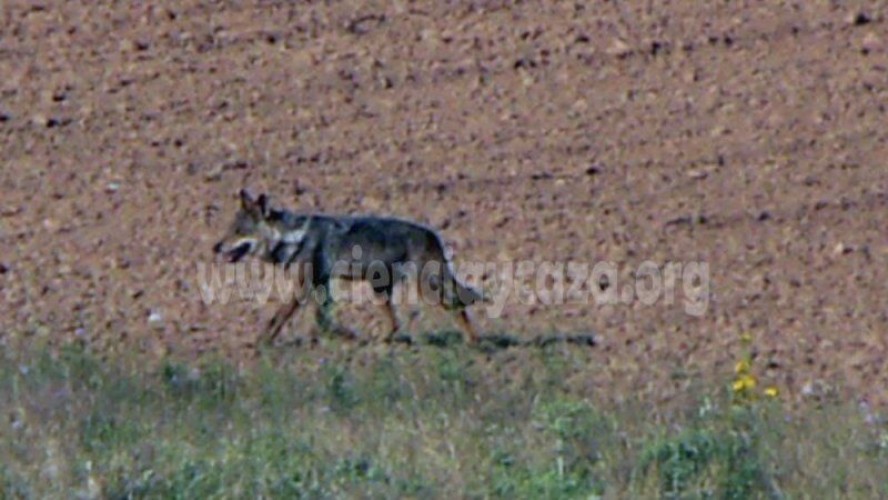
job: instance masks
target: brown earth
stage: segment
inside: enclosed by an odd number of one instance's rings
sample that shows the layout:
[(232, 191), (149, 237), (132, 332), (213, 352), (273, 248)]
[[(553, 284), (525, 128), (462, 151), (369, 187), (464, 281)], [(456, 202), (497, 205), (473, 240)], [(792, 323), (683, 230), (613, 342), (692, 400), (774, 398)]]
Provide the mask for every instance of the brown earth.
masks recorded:
[[(203, 303), (199, 291), (197, 263), (212, 263), (211, 248), (237, 207), (236, 190), (268, 191), (276, 204), (302, 210), (385, 213), (411, 217), (442, 229), (459, 262), (549, 261), (611, 262), (620, 270), (620, 291), (641, 262), (708, 262), (711, 281), (708, 309), (699, 318), (684, 312), (680, 290), (674, 303), (601, 305), (576, 300), (555, 307), (511, 302), (497, 320), (475, 312), (482, 331), (510, 331), (525, 337), (553, 331), (596, 333), (600, 344), (593, 349), (574, 347), (572, 379), (586, 393), (676, 394), (696, 381), (730, 377), (745, 332), (753, 336), (763, 383), (775, 383), (790, 400), (833, 390), (843, 399), (888, 403), (888, 294), (888, 175), (885, 164), (888, 153), (888, 5), (884, 2), (680, 2), (279, 2), (170, 2), (168, 7), (95, 6), (93, 2), (12, 0), (0, 6), (1, 288), (0, 341), (10, 349), (44, 340), (58, 345), (76, 338), (102, 353), (142, 352), (147, 359), (215, 352), (242, 360), (276, 305), (236, 299), (227, 305)], [(344, 307), (341, 314), (369, 336), (387, 327), (374, 308)], [(312, 323), (303, 315), (286, 337), (304, 336)], [(446, 316), (428, 312), (423, 325), (450, 326)]]

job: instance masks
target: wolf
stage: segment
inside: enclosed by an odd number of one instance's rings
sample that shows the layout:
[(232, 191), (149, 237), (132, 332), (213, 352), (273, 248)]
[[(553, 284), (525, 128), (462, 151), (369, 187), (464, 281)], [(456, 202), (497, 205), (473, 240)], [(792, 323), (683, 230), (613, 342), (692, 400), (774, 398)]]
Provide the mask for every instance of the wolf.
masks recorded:
[(292, 299), (279, 308), (269, 322), (262, 337), (265, 343), (272, 343), (303, 303), (304, 279), (320, 296), (316, 319), (319, 328), (350, 338), (358, 337), (354, 331), (333, 321), (330, 310), (335, 303), (329, 287), (332, 279), (368, 281), (377, 297), (382, 297), (392, 328), (386, 339), (389, 343), (395, 339), (402, 326), (392, 300), (396, 285), (412, 277), (424, 301), (434, 302), (453, 312), (470, 343), (477, 343), (479, 338), (467, 309), (470, 305), (491, 301), (482, 292), (470, 287), (456, 277), (450, 260), (446, 255), (441, 236), (434, 230), (417, 222), (399, 218), (370, 215), (342, 215), (318, 213), (296, 213), (289, 210), (272, 208), (265, 193), (255, 198), (246, 189), (239, 191), (240, 207), (223, 238), (214, 245), (213, 252), (232, 264), (250, 256), (286, 269), (299, 265), (299, 285)]

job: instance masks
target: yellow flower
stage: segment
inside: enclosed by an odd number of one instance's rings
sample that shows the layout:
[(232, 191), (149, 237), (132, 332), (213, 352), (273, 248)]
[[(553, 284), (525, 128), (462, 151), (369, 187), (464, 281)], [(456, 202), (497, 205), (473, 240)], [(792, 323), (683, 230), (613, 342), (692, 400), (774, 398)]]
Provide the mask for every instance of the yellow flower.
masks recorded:
[(756, 387), (757, 381), (755, 377), (749, 374), (743, 374), (736, 379), (733, 384), (733, 389), (735, 392), (742, 393), (750, 391)]
[(776, 398), (779, 394), (779, 390), (775, 387), (773, 386), (769, 386), (771, 387), (766, 388), (764, 392), (765, 395), (772, 398)]
[(743, 343), (748, 344), (752, 343), (753, 339), (752, 334), (748, 333), (741, 334), (740, 339)]
[(735, 373), (739, 375), (744, 375), (749, 373), (751, 367), (749, 361), (745, 359), (738, 361), (735, 367)]

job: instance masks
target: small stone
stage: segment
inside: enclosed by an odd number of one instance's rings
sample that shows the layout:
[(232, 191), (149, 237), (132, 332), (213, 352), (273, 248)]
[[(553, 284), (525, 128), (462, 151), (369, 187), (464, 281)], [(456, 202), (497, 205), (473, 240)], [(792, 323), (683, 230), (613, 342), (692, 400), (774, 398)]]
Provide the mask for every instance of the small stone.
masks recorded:
[(148, 318), (148, 322), (151, 327), (156, 328), (163, 328), (163, 315), (158, 311), (152, 310), (149, 314)]
[(859, 12), (850, 16), (850, 23), (856, 26), (861, 26), (866, 25), (872, 22), (872, 18), (868, 14), (864, 12)]
[(572, 110), (578, 112), (586, 112), (588, 109), (588, 102), (584, 99), (577, 99), (572, 105)]
[(624, 41), (620, 39), (615, 39), (613, 43), (606, 49), (606, 53), (612, 56), (618, 57), (622, 58), (627, 56), (632, 53), (632, 48)]
[(872, 32), (865, 35), (861, 43), (862, 49), (865, 53), (876, 52), (882, 49), (883, 45), (881, 40), (879, 36)]
[(375, 211), (380, 210), (384, 203), (380, 199), (370, 196), (364, 196), (360, 202), (362, 208), (369, 211)]

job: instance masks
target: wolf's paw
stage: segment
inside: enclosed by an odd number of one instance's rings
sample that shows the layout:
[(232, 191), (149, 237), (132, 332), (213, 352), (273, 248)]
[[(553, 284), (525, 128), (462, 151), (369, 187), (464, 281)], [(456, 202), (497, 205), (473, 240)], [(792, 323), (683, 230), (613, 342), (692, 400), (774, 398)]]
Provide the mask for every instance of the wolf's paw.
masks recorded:
[(451, 347), (465, 342), (464, 336), (461, 331), (449, 330), (444, 330), (439, 332), (431, 332), (423, 335), (423, 339), (426, 344), (437, 347)]
[(406, 333), (396, 332), (386, 337), (385, 341), (389, 344), (398, 344), (413, 345), (414, 341), (412, 336)]
[(357, 331), (351, 328), (341, 325), (334, 325), (329, 328), (330, 333), (338, 337), (341, 337), (347, 340), (358, 340), (362, 337)]

